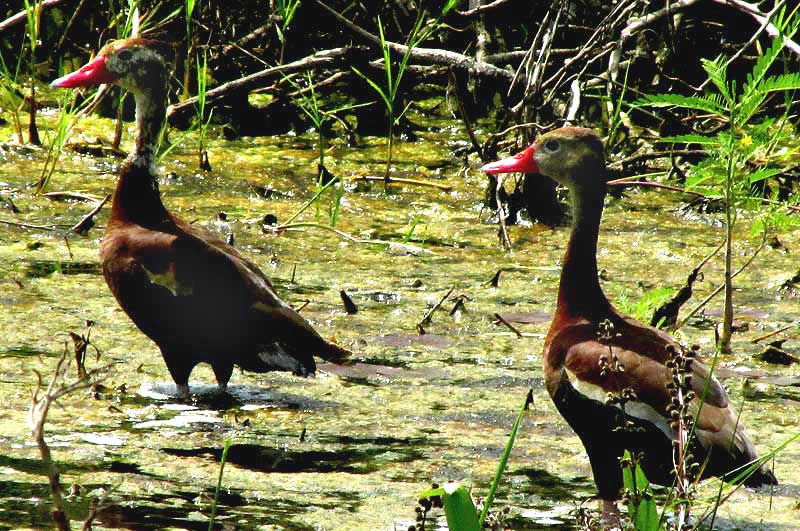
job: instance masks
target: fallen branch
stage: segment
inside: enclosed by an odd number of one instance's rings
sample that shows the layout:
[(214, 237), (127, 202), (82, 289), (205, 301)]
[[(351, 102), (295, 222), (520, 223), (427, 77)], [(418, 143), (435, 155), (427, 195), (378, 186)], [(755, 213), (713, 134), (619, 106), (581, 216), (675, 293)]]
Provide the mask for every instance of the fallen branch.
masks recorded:
[[(782, 35), (781, 31), (773, 24), (770, 22), (770, 18), (773, 13), (765, 13), (759, 10), (758, 6), (741, 0), (711, 0), (717, 3), (734, 7), (741, 12), (748, 14), (763, 26), (768, 35), (774, 38)], [(784, 43), (785, 47), (800, 56), (800, 45), (791, 39), (784, 36)]]
[[(348, 46), (320, 51), (297, 61), (269, 68), (223, 84), (210, 90), (206, 94), (206, 103), (209, 104), (229, 94), (239, 92), (246, 92), (262, 86), (266, 80), (274, 76), (330, 66), (340, 60), (347, 62), (347, 58), (352, 56), (355, 52), (360, 51), (358, 47)], [(193, 112), (198, 99), (196, 95), (168, 108), (168, 120), (173, 121), (189, 112)]]
[[(435, 64), (454, 67), (468, 72), (473, 75), (501, 80), (509, 83), (512, 78), (512, 74), (505, 70), (484, 62), (477, 61), (469, 56), (446, 50), (417, 47), (413, 47), (409, 52), (408, 46), (386, 40), (386, 45), (392, 53), (402, 56), (408, 52), (411, 58)], [(382, 46), (380, 38), (355, 24), (320, 0), (315, 0), (318, 5), (334, 17), (342, 24), (365, 39)]]
[(412, 179), (389, 177), (388, 180), (383, 177), (377, 176), (358, 176), (351, 179), (354, 181), (366, 181), (371, 182), (375, 181), (384, 182), (387, 184), (402, 184), (418, 186), (433, 187), (444, 191), (448, 191), (452, 190), (452, 186), (450, 185), (443, 184), (427, 181)]
[[(0, 23), (0, 33), (18, 24), (26, 21), (27, 17), (27, 10), (23, 10), (8, 18), (1, 22)], [(44, 0), (34, 6), (31, 6), (31, 9), (42, 9), (60, 4), (65, 0)]]

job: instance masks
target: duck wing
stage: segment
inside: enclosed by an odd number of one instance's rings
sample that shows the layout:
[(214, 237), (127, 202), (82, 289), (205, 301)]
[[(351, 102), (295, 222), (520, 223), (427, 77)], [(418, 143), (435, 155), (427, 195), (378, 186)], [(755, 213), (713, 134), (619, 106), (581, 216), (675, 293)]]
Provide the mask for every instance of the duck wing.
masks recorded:
[(303, 374), (313, 373), (315, 369), (313, 354), (334, 362), (341, 362), (349, 355), (348, 351), (323, 339), (310, 324), (280, 298), (269, 281), (256, 265), (242, 257), (236, 250), (205, 230), (179, 221), (172, 227), (157, 231), (134, 225), (106, 236), (103, 247), (104, 270), (111, 286), (135, 286), (148, 291), (145, 304), (131, 304), (132, 297), (117, 296), (133, 320), (161, 346), (177, 342), (183, 347), (214, 352), (218, 356), (228, 350), (232, 360), (246, 370), (261, 371), (278, 369)]
[[(652, 424), (672, 440), (676, 438), (675, 430), (670, 426), (670, 407), (672, 396), (667, 386), (673, 381), (673, 374), (666, 364), (669, 358), (668, 347), (678, 349), (682, 348), (674, 340), (662, 332), (631, 320), (626, 320), (617, 328), (621, 333), (604, 341), (599, 341), (596, 326), (586, 322), (566, 326), (555, 335), (549, 345), (549, 359), (555, 363), (560, 363), (575, 390), (586, 397), (605, 403), (609, 394), (620, 396), (626, 388), (632, 390), (635, 398), (625, 403), (625, 413)], [(731, 406), (725, 389), (702, 361), (694, 358), (688, 366), (689, 385), (695, 395), (690, 402), (689, 413), (695, 417), (695, 436), (704, 449), (714, 454), (723, 471), (709, 471), (716, 476), (758, 458), (756, 450), (736, 412)], [(767, 478), (762, 481), (753, 480), (752, 484), (771, 483)], [(620, 365), (623, 370), (613, 370), (614, 363)]]

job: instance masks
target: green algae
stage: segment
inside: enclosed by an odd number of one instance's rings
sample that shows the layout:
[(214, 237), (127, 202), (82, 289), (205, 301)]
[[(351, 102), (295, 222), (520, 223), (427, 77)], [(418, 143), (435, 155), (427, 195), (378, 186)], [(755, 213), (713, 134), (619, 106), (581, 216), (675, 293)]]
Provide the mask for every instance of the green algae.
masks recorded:
[[(104, 210), (86, 238), (65, 232), (92, 207), (81, 201), (56, 201), (32, 193), (45, 153), (1, 144), (0, 194), (11, 198), (22, 212), (0, 211), (0, 220), (58, 229), (44, 230), (0, 223), (0, 394), (7, 405), (0, 413), (5, 455), (0, 461), (0, 527), (41, 529), (49, 526), (48, 495), (37, 452), (29, 437), (26, 409), (38, 372), (50, 374), (69, 331), (82, 332), (88, 319), (95, 322), (91, 337), (112, 369), (100, 392), (70, 395), (52, 412), (46, 431), (65, 484), (73, 491), (67, 501), (70, 518), (83, 519), (92, 500), (113, 488), (94, 528), (161, 529), (206, 529), (224, 440), (233, 436), (216, 521), (230, 529), (405, 530), (413, 521), (417, 494), (436, 482), (458, 480), (486, 493), (518, 407), (530, 387), (535, 401), (524, 421), (494, 505), (510, 507), (509, 522), (514, 529), (571, 529), (576, 506), (594, 506), (590, 467), (579, 442), (554, 409), (542, 385), (541, 348), (554, 303), (567, 228), (510, 226), (513, 254), (499, 249), (496, 229), (481, 206), (486, 178), (474, 167), (465, 171), (450, 149), (466, 136), (446, 120), (415, 115), (412, 120), (426, 125), (418, 141), (395, 145), (395, 175), (450, 184), (452, 191), (393, 185), (386, 195), (382, 185), (354, 181), (357, 176), (382, 174), (385, 140), (367, 137), (356, 148), (334, 138), (325, 157), (328, 168), (346, 182), (337, 228), (360, 238), (403, 242), (414, 219), (418, 220), (410, 242), (431, 252), (413, 255), (403, 248), (358, 244), (313, 227), (279, 234), (261, 231), (265, 213), (286, 221), (314, 192), (316, 175), (314, 137), (293, 135), (208, 141), (213, 173), (198, 172), (192, 136), (163, 163), (162, 193), (168, 207), (184, 218), (235, 237), (236, 246), (264, 270), (285, 300), (296, 306), (309, 301), (303, 313), (323, 335), (355, 350), (358, 365), (349, 369), (323, 365), (317, 378), (303, 379), (280, 373), (261, 375), (234, 372), (229, 399), (214, 397), (211, 369), (201, 366), (191, 375), (197, 403), (177, 406), (168, 396), (173, 388), (159, 353), (117, 307), (97, 268), (97, 250), (109, 209)], [(717, 246), (724, 233), (712, 217), (687, 217), (678, 209), (680, 197), (632, 190), (608, 202), (598, 253), (606, 291), (637, 299), (653, 287), (680, 287), (689, 269)], [(750, 329), (735, 335), (738, 356), (722, 358), (721, 367), (797, 377), (798, 368), (768, 367), (750, 357), (761, 348), (749, 340), (793, 321), (800, 312), (798, 298), (778, 287), (795, 272), (800, 233), (780, 235), (789, 252), (767, 249), (737, 281), (737, 310)], [(794, 445), (780, 455), (774, 467), (783, 484), (772, 491), (740, 491), (720, 510), (724, 528), (795, 529), (799, 449)], [(767, 450), (797, 432), (800, 421), (796, 400), (776, 393), (743, 399), (739, 378), (725, 380), (759, 449)], [(93, 158), (66, 151), (50, 184), (50, 190), (78, 191), (100, 197), (113, 190), (118, 160)], [(531, 324), (518, 325), (528, 336), (521, 339), (493, 321), (494, 312), (538, 312)], [(710, 348), (714, 333), (700, 316), (682, 331), (684, 340)], [(76, 127), (75, 139), (105, 137), (112, 128), (107, 119), (87, 118)], [(450, 287), (465, 306), (451, 315), (455, 302), (448, 299), (419, 336), (415, 326)], [(698, 301), (722, 280), (720, 262), (711, 263), (696, 288)], [(345, 289), (360, 311), (352, 316), (345, 313), (338, 292)], [(751, 253), (752, 241), (743, 233), (738, 241), (741, 261)], [(716, 483), (708, 481), (700, 493), (711, 497)], [(11, 138), (8, 126), (0, 127), (0, 142)], [(298, 221), (316, 221), (312, 207)], [(503, 271), (497, 288), (489, 286), (497, 270)], [(323, 196), (322, 223), (331, 197)]]

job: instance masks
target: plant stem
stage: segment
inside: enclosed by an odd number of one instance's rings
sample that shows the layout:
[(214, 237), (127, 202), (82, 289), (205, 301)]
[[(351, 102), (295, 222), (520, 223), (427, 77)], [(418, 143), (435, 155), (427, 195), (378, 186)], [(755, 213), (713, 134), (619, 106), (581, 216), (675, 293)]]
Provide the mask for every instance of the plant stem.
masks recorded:
[(216, 486), (214, 499), (212, 505), (209, 521), (208, 531), (212, 531), (215, 520), (216, 513), (223, 475), (224, 469), (227, 459), (228, 452), (232, 442), (232, 437), (227, 437), (220, 459), (220, 467), (217, 484)]
[(393, 113), (390, 112), (388, 134), (387, 155), (387, 159), (385, 172), (384, 179), (384, 191), (386, 192), (390, 183), (390, 171), (393, 155), (393, 132), (394, 118)]
[[(733, 294), (732, 271), (733, 238), (734, 210), (735, 206), (734, 201), (733, 181), (735, 168), (734, 133), (732, 124), (728, 144), (728, 150), (725, 192), (726, 237), (725, 248), (725, 259), (723, 328), (718, 347), (721, 352), (727, 354), (731, 352), (731, 345), (733, 314)], [(732, 115), (729, 123), (734, 124)]]

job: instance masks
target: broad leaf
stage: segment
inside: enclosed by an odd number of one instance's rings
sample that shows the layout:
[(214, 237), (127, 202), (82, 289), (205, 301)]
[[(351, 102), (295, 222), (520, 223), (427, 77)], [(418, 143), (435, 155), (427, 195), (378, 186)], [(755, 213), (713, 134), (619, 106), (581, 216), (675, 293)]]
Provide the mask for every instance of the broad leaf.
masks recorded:
[(420, 498), (429, 498), (435, 496), (441, 496), (443, 503), (449, 531), (481, 531), (478, 513), (471, 496), (468, 490), (461, 484), (454, 482), (448, 482), (443, 487), (435, 489), (431, 489), (420, 494)]

